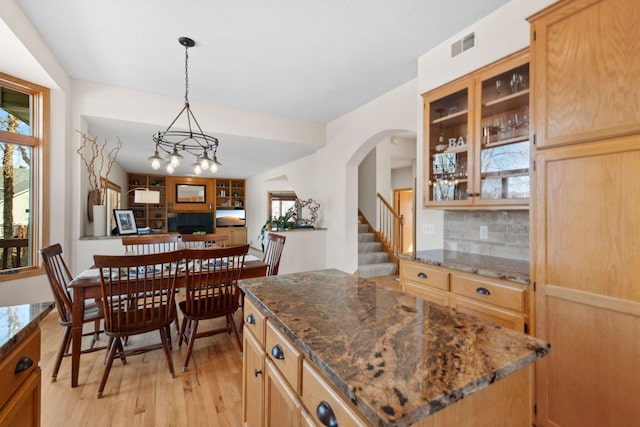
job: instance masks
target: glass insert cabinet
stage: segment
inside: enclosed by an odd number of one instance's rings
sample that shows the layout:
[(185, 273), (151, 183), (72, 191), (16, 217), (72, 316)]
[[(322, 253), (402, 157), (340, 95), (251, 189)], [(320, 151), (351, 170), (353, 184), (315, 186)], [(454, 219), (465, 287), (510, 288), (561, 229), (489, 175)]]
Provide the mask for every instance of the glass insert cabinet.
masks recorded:
[(529, 171), (530, 165), (529, 108), (529, 59), (528, 50), (519, 52), (482, 69), (423, 95), (424, 109), (424, 207), (468, 208), (472, 206), (483, 208), (528, 208), (530, 187)]

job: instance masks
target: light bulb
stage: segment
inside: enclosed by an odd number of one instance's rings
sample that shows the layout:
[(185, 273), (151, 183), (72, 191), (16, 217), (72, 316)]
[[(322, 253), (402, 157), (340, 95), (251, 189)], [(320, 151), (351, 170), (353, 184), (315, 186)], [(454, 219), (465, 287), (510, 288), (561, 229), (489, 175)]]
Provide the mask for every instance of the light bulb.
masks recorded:
[(170, 158), (170, 163), (173, 168), (178, 167), (179, 165), (179, 160), (178, 156), (172, 155)]
[(210, 171), (213, 173), (216, 173), (218, 171), (218, 167), (216, 163), (212, 163), (210, 167)]
[(174, 166), (170, 163), (168, 163), (166, 169), (167, 173), (172, 174), (175, 170)]
[(205, 170), (209, 168), (209, 163), (208, 158), (205, 157), (200, 160), (200, 167)]
[(161, 164), (160, 159), (154, 159), (151, 164), (152, 168), (156, 170), (160, 168)]
[(201, 165), (196, 165), (194, 168), (194, 172), (196, 175), (200, 175), (202, 171), (201, 167), (199, 166)]

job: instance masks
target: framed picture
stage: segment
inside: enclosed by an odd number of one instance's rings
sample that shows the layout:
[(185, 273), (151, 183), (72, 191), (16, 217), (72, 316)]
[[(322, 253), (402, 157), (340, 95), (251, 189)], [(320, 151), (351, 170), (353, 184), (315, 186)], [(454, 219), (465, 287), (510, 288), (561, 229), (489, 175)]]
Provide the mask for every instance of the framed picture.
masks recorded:
[(137, 234), (138, 231), (135, 219), (134, 212), (132, 209), (114, 209), (113, 212), (116, 224), (117, 231), (119, 235)]
[(206, 185), (182, 184), (176, 184), (176, 203), (206, 203)]

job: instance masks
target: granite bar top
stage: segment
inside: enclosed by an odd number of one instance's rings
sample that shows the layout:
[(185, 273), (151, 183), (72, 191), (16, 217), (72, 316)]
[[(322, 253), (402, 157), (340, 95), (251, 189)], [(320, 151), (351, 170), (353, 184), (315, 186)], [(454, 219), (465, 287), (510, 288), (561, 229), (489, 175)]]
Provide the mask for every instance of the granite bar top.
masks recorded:
[(39, 322), (55, 307), (53, 302), (28, 304), (12, 306), (0, 307), (0, 361), (25, 337), (38, 326)]
[(447, 250), (438, 249), (432, 250), (417, 251), (415, 254), (411, 253), (406, 253), (398, 255), (399, 258), (447, 268), (515, 282), (526, 285), (529, 285), (529, 262), (525, 261)]
[(375, 426), (405, 426), (418, 421), (443, 408), (544, 357), (551, 349), (547, 343), (482, 320), (340, 271), (334, 269), (242, 280), (240, 284), (245, 293), (318, 368), (361, 412)]

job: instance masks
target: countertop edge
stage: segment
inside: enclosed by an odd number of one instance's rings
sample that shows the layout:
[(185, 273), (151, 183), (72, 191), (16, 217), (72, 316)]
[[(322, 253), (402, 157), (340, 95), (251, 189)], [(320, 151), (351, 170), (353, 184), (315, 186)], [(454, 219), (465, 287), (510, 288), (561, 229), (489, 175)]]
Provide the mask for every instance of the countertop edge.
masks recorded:
[[(35, 306), (39, 306), (39, 312), (30, 318), (29, 322), (25, 325), (16, 333), (7, 339), (0, 347), (0, 360), (14, 348), (27, 336), (35, 329), (36, 329), (41, 321), (54, 309), (55, 305), (53, 302), (44, 302), (46, 303), (29, 304), (27, 305)], [(11, 307), (0, 307), (0, 309), (5, 309)]]

